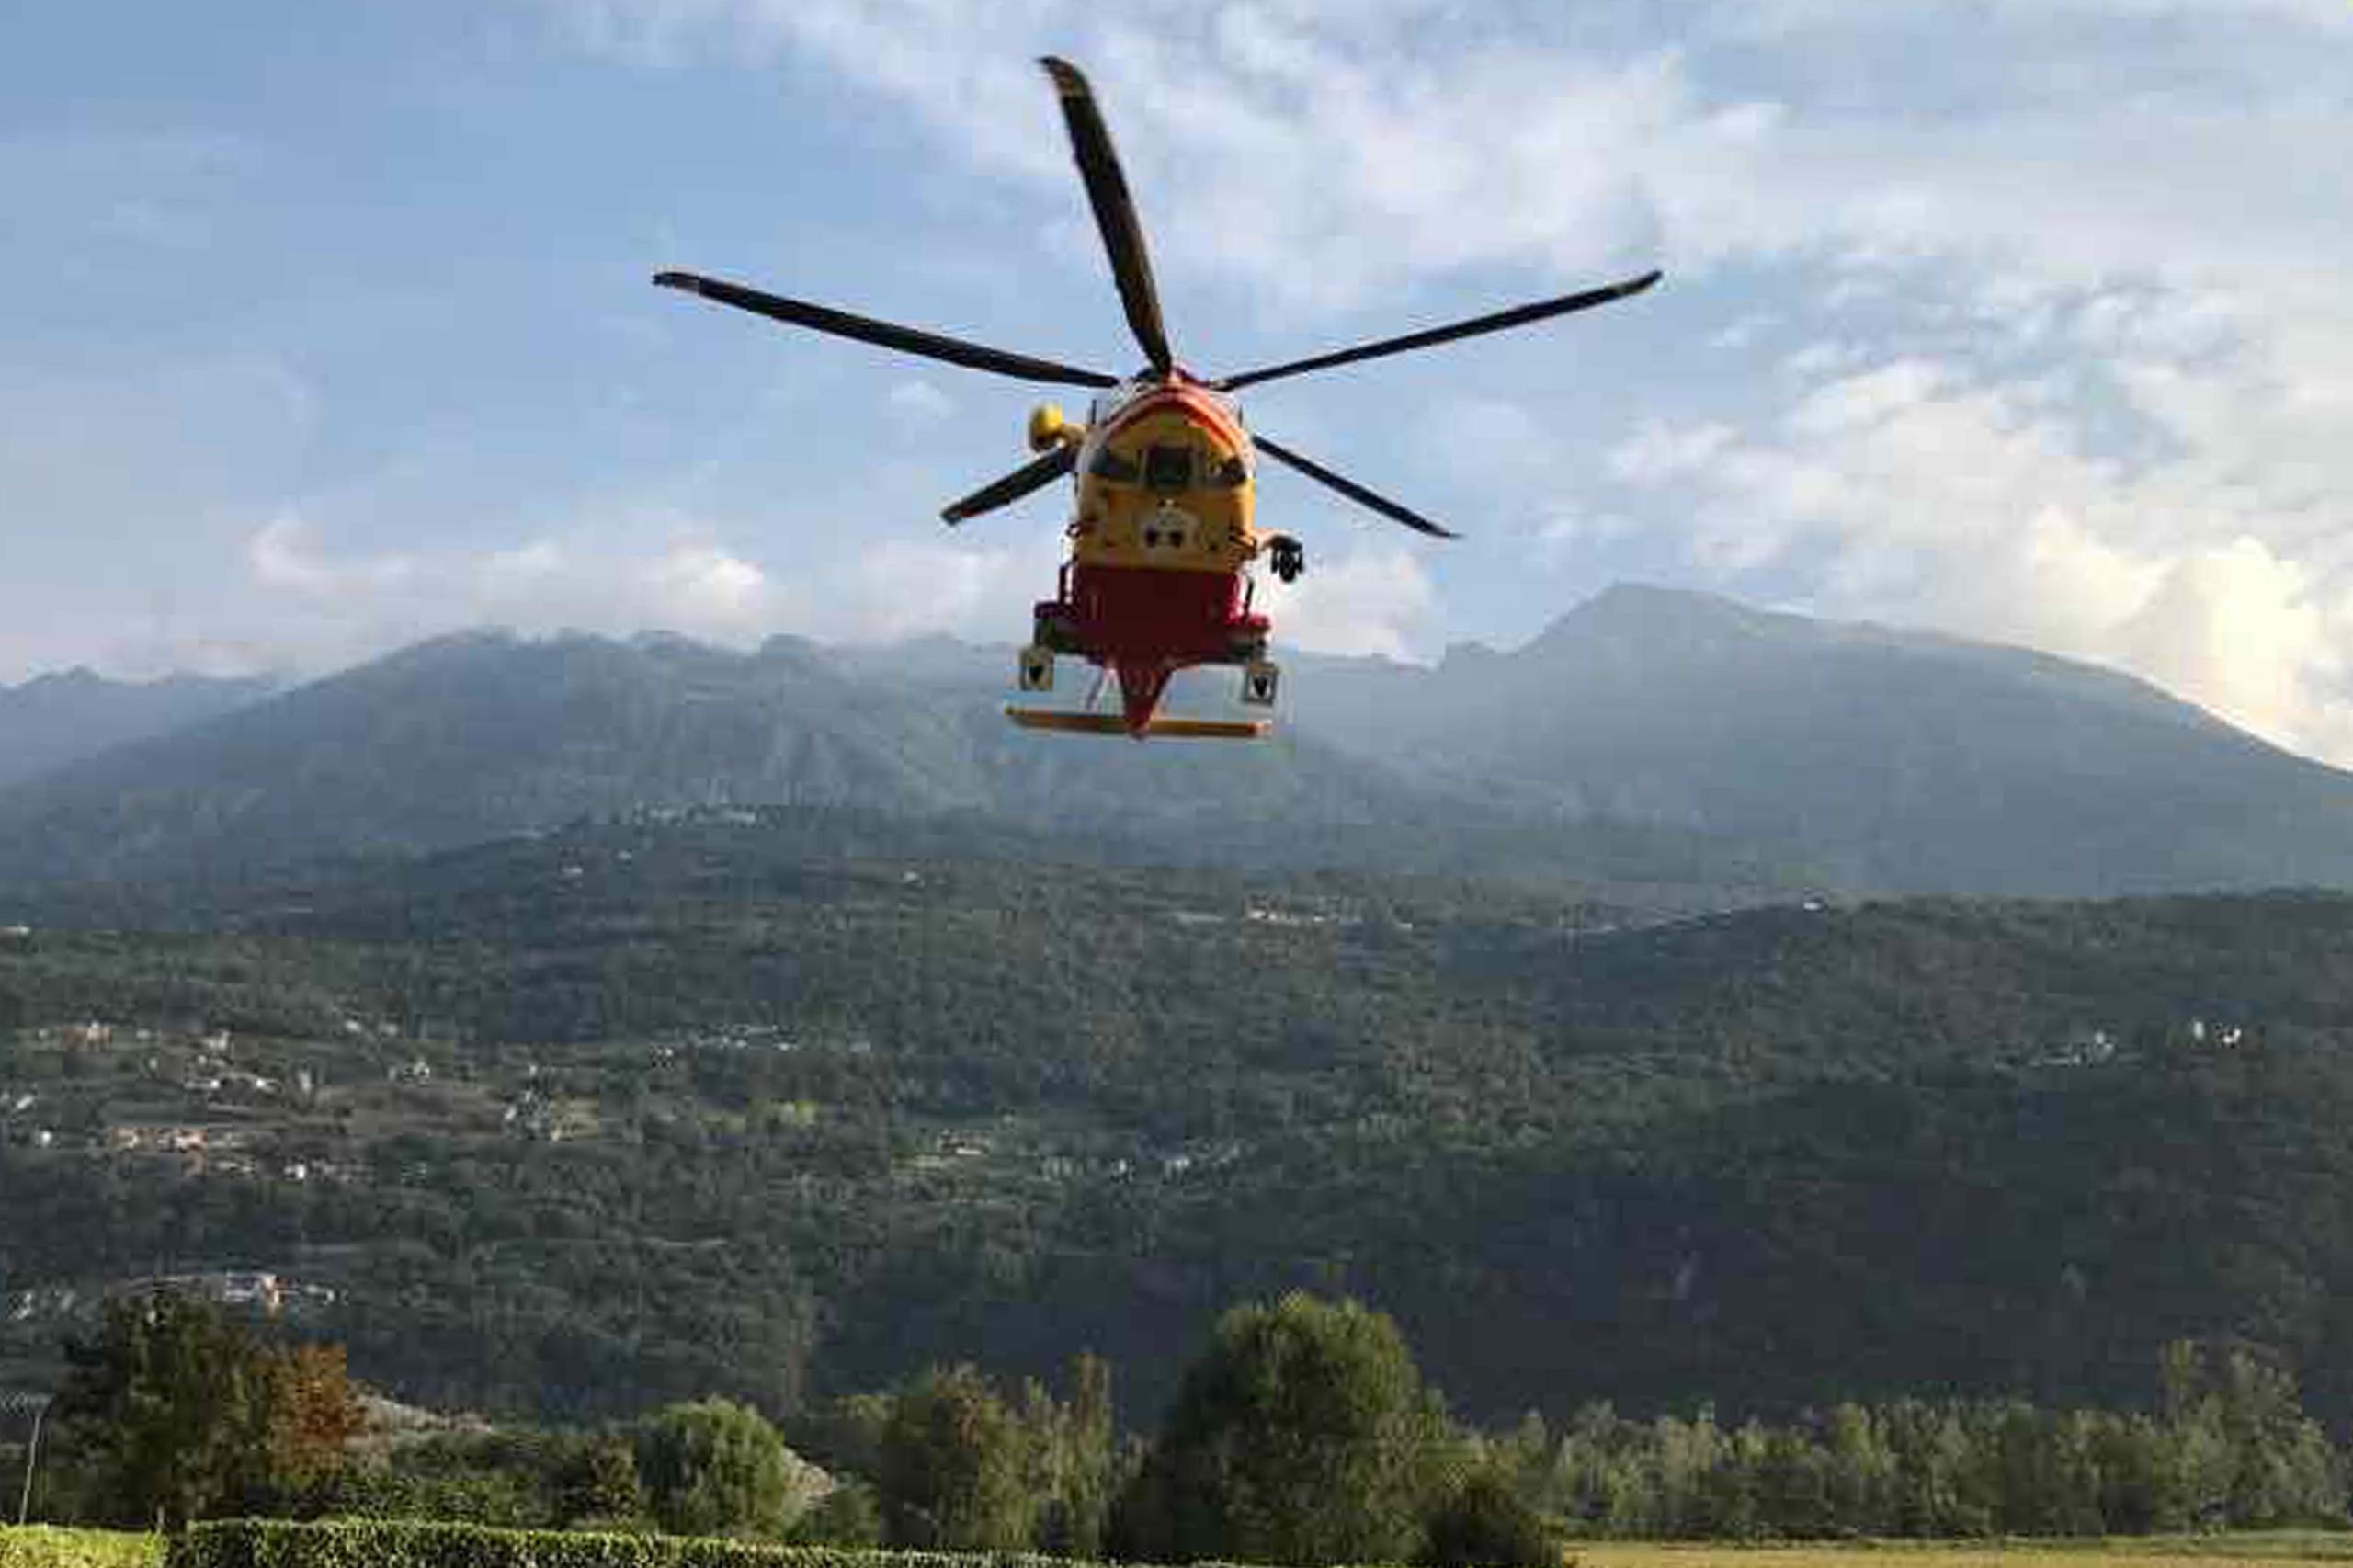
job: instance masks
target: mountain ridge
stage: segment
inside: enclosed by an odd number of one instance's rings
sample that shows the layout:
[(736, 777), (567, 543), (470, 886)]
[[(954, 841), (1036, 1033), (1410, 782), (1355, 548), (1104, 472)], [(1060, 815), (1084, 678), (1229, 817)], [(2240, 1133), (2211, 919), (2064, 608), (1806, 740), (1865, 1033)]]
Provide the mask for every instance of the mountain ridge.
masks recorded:
[(1351, 750), (1425, 773), (1526, 788), (1571, 806), (1789, 846), (1852, 888), (1886, 892), (2072, 896), (2314, 881), (2341, 885), (2353, 871), (2353, 776), (2278, 748), (2131, 676), (2035, 652), (1859, 623), (1824, 622), (1680, 590), (1619, 587), (1565, 614), (1513, 653), (1462, 648), (1424, 672), (1338, 664), (1300, 683), (1302, 722)]
[(176, 672), (148, 681), (120, 681), (102, 676), (85, 665), (38, 674), (16, 685), (0, 685), (0, 789), (102, 750), (168, 733), (270, 697), (285, 687), (278, 676), (217, 677)]
[[(784, 636), (741, 653), (663, 631), (625, 638), (466, 631), (430, 640), (165, 735), (152, 736), (0, 790), (0, 875), (69, 879), (290, 852), (446, 846), (646, 806), (850, 804), (916, 815), (960, 812), (1061, 831), (1080, 857), (1116, 840), (1183, 859), (1453, 873), (1871, 892), (2082, 896), (2311, 883), (2353, 887), (2353, 776), (2276, 748), (2134, 677), (2046, 654), (1864, 623), (1824, 622), (1686, 590), (1620, 585), (1564, 613), (1517, 650), (1459, 646), (1435, 665), (1293, 654), (1290, 721), (1270, 743), (1242, 748), (1042, 740), (1006, 728), (997, 714), (1006, 651), (930, 638), (899, 648), (831, 648)], [(1202, 672), (1178, 700), (1200, 704), (1216, 672)]]

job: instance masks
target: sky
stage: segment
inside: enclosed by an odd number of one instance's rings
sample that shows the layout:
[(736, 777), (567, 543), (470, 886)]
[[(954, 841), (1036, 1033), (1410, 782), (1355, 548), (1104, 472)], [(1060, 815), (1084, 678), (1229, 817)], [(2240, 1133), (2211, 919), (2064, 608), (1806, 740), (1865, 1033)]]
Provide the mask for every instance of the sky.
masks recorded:
[(1252, 425), (1462, 531), (1453, 543), (1415, 537), (1270, 464), (1259, 519), (1307, 540), (1309, 575), (1278, 597), (1278, 644), (1428, 661), (1460, 642), (1513, 646), (1612, 581), (1681, 585), (1774, 607), (2020, 643), (2131, 671), (2293, 750), (2353, 766), (2353, 0), (217, 0), (199, 7), (87, 0), (12, 20), (0, 95), (0, 683), (76, 664), (119, 675), (328, 670), (456, 627), (665, 629), (741, 646), (778, 632), (867, 642), (936, 632), (1010, 644), (1051, 585), (1068, 497), (1054, 490), (950, 533), (938, 507), (1023, 460), (1022, 425), (1047, 390), (771, 325), (648, 284), (674, 266), (1115, 372), (1136, 363), (1037, 55), (1065, 54), (1091, 74), (1142, 211), (1179, 360), (1216, 374), (1665, 267), (1650, 294), (1544, 326), (1254, 390)]

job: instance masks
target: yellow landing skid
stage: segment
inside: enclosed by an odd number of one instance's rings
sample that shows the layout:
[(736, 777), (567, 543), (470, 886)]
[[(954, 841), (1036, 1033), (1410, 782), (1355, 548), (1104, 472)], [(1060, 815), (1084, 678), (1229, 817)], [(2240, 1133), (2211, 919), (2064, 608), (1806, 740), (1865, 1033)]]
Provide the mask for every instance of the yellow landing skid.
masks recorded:
[[(1094, 734), (1126, 735), (1131, 733), (1123, 720), (1116, 713), (1029, 709), (1007, 706), (1005, 712), (1017, 725), (1034, 730)], [(1142, 733), (1147, 738), (1256, 739), (1267, 735), (1272, 725), (1267, 721), (1225, 721), (1155, 716)]]

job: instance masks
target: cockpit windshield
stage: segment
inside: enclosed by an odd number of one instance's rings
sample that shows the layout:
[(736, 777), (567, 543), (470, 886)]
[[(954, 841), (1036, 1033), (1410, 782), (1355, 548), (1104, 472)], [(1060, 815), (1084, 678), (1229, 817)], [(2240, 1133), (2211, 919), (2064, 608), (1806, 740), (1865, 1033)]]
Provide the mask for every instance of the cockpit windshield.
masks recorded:
[(1189, 488), (1193, 482), (1194, 453), (1189, 446), (1168, 443), (1154, 443), (1146, 448), (1143, 468), (1143, 481), (1147, 489), (1159, 492), (1175, 492)]
[(1089, 462), (1087, 472), (1093, 477), (1122, 483), (1132, 483), (1140, 477), (1140, 472), (1136, 463), (1107, 446), (1100, 447)]

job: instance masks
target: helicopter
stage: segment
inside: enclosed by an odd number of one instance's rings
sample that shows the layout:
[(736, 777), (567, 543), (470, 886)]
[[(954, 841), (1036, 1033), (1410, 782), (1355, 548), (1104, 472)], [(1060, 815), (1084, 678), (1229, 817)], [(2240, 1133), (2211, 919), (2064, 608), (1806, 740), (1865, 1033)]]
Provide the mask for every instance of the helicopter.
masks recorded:
[[(1175, 673), (1195, 665), (1238, 666), (1244, 706), (1272, 710), (1280, 673), (1267, 656), (1270, 619), (1255, 608), (1254, 566), (1262, 561), (1280, 582), (1294, 582), (1305, 569), (1305, 548), (1290, 534), (1258, 532), (1254, 517), (1257, 459), (1269, 458), (1396, 523), (1435, 539), (1459, 535), (1245, 426), (1234, 394), (1250, 386), (1533, 324), (1625, 299), (1656, 284), (1660, 271), (1416, 332), (1219, 377), (1199, 377), (1176, 362), (1166, 331), (1138, 215), (1095, 95), (1082, 72), (1062, 58), (1040, 61), (1057, 92), (1063, 119), (1129, 325), (1146, 364), (1126, 377), (993, 347), (684, 271), (661, 271), (653, 282), (782, 323), (1033, 383), (1081, 387), (1094, 393), (1082, 425), (1049, 403), (1033, 410), (1027, 432), (1033, 460), (947, 506), (941, 517), (951, 527), (1006, 506), (1065, 477), (1075, 477), (1068, 550), (1054, 598), (1035, 604), (1031, 641), (1018, 653), (1017, 681), (1023, 693), (1051, 692), (1059, 655), (1080, 656), (1099, 671), (1085, 710), (1007, 706), (1007, 717), (1029, 729), (1134, 736), (1251, 738), (1267, 733), (1268, 722), (1163, 716), (1160, 703)], [(1096, 710), (1105, 675), (1117, 678), (1120, 712)]]

